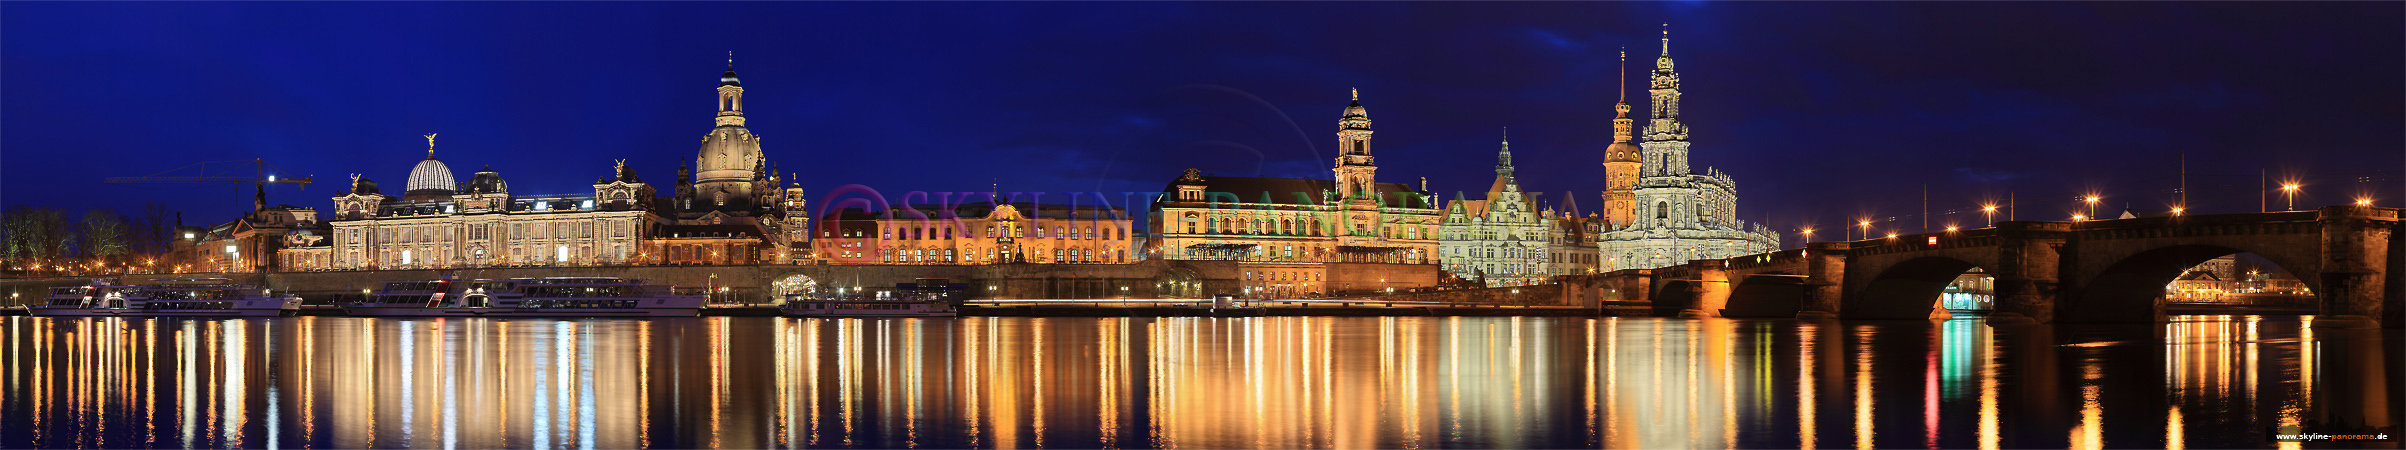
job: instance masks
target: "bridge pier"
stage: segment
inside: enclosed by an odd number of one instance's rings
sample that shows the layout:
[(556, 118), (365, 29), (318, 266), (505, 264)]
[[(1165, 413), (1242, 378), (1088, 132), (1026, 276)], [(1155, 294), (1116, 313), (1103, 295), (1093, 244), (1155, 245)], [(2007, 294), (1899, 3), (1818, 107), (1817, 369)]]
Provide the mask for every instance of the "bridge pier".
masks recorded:
[(2363, 206), (2343, 205), (2320, 208), (2322, 258), (2320, 271), (2322, 288), (2317, 294), (2321, 301), (2321, 317), (2316, 320), (2317, 326), (2373, 328), (2381, 326), (2377, 318), (2384, 317), (2388, 279), (2387, 270), (2391, 264), (2391, 234), (2397, 223), (2397, 211)]
[(1992, 292), (1994, 296), (1993, 311), (1986, 322), (1993, 324), (2028, 324), (2053, 322), (2059, 294), (2058, 287), (2061, 259), (2060, 250), (2070, 230), (2069, 224), (2058, 222), (2007, 222), (1998, 226), (1997, 267), (1987, 268), (1993, 275)]
[(1844, 275), (1850, 242), (1817, 242), (1808, 244), (1805, 253), (1807, 267), (1806, 296), (1799, 305), (1796, 319), (1838, 319), (1844, 291)]
[(1734, 289), (1734, 283), (1730, 278), (1726, 260), (1700, 260), (1692, 263), (1697, 267), (1698, 280), (1690, 285), (1691, 295), (1687, 297), (1688, 302), (1679, 313), (1677, 317), (1689, 319), (1720, 317)]

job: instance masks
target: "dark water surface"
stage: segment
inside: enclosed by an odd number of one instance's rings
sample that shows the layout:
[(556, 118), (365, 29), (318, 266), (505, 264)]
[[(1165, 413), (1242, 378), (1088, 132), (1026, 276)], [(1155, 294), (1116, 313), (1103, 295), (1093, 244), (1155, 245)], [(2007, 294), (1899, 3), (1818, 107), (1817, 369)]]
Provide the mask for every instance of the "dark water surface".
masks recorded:
[[(2399, 331), (2315, 328), (2310, 319), (2186, 315), (2169, 324), (1990, 327), (1974, 320), (1872, 322), (1575, 318), (989, 318), (873, 320), (742, 318), (615, 320), (282, 318), (221, 320), (5, 317), (0, 327), (0, 447), (537, 447), (618, 448), (763, 447), (1226, 448), (1628, 447), (1651, 448), (1798, 447), (1915, 448), (2271, 447), (2274, 426), (2397, 422), (2401, 380)], [(2394, 441), (2347, 444), (2395, 447)]]

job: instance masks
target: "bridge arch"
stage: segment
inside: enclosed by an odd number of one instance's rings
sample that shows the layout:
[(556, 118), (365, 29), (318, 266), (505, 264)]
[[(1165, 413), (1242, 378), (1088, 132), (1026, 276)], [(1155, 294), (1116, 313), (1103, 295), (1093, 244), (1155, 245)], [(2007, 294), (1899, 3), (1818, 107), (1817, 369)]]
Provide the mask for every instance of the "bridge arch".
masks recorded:
[(1663, 280), (1655, 289), (1650, 300), (1658, 315), (1670, 316), (1677, 315), (1682, 308), (1690, 303), (1695, 294), (1695, 282), (1681, 279)]
[(1861, 288), (1852, 297), (1852, 301), (1841, 308), (1843, 317), (1865, 319), (1929, 319), (1939, 306), (1939, 300), (1944, 288), (1955, 281), (1957, 277), (1981, 266), (1969, 261), (1947, 256), (1921, 256), (1891, 264), (1861, 284)]
[(1725, 308), (1719, 313), (1724, 317), (1793, 318), (1802, 306), (1809, 288), (1804, 275), (1783, 274), (1758, 274), (1744, 277), (1733, 288)]
[(2298, 253), (2315, 253), (2311, 247), (2297, 251), (2257, 252), (2231, 246), (2213, 244), (2181, 243), (2152, 248), (2123, 255), (2112, 255), (2101, 268), (2080, 278), (2079, 293), (2061, 302), (2059, 320), (2074, 322), (2159, 322), (2164, 316), (2166, 286), (2193, 267), (2212, 259), (2240, 253), (2250, 253), (2263, 258), (2300, 279), (2306, 287), (2320, 297), (2324, 290), (2310, 256)]

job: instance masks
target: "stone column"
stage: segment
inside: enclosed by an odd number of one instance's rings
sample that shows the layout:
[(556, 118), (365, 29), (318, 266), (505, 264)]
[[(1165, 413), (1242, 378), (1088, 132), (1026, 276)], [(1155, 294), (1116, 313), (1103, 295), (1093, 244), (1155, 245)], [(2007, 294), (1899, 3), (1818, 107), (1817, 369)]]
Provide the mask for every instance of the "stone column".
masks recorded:
[(1815, 242), (1809, 244), (1803, 255), (1807, 266), (1806, 295), (1799, 305), (1796, 319), (1838, 319), (1844, 286), (1844, 276), (1848, 250), (1852, 247), (1850, 242)]
[(2397, 225), (2397, 210), (2363, 206), (2343, 205), (2320, 208), (2322, 257), (2320, 274), (2322, 285), (2317, 293), (2321, 300), (2321, 314), (2328, 318), (2317, 320), (2317, 324), (2334, 327), (2378, 327), (2377, 318), (2383, 317), (2389, 265), (2390, 235)]

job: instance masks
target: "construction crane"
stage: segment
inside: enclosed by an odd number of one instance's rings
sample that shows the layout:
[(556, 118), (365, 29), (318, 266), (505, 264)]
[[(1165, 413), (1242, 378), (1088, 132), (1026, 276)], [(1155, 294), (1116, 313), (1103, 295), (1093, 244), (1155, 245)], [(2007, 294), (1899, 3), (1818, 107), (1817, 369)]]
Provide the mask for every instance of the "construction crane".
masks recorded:
[(262, 185), (273, 183), (297, 184), (304, 188), (313, 181), (312, 177), (305, 176), (296, 178), (278, 177), (281, 170), (259, 159), (248, 160), (218, 161), (197, 163), (147, 176), (129, 177), (107, 177), (105, 183), (148, 183), (159, 182), (182, 183), (250, 183)]

